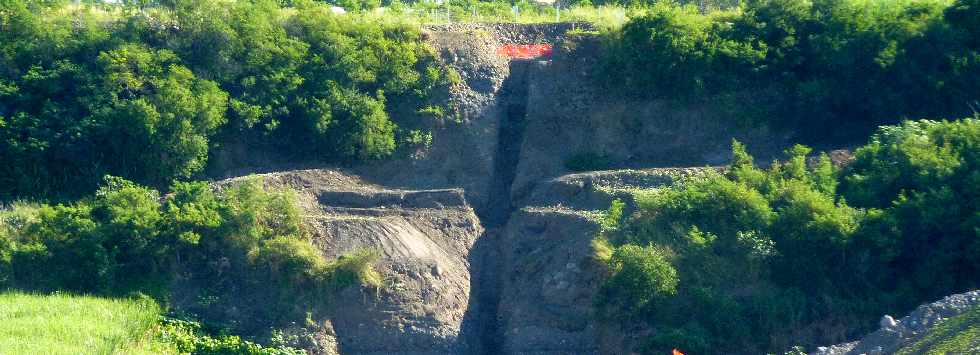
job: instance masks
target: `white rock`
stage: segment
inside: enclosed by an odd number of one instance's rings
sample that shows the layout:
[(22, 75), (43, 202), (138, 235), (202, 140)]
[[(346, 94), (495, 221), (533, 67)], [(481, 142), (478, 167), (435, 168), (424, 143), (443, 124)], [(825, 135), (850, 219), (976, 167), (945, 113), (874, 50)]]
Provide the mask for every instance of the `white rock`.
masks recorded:
[(888, 315), (884, 315), (881, 319), (879, 323), (879, 325), (883, 328), (891, 328), (896, 327), (898, 323), (892, 316)]

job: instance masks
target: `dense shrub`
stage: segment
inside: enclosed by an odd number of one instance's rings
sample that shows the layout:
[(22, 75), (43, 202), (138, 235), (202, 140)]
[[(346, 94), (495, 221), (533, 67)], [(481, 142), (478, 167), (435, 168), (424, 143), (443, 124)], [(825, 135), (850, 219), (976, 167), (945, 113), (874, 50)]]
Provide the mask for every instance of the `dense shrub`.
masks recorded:
[(649, 247), (640, 247), (633, 245), (626, 245), (615, 250), (608, 262), (613, 275), (605, 284), (600, 297), (601, 302), (615, 305), (630, 310), (638, 310), (648, 306), (659, 299), (676, 294), (677, 281), (677, 272), (661, 252)]
[[(15, 288), (45, 291), (65, 291), (107, 294), (147, 293), (165, 301), (174, 273), (201, 286), (203, 291), (220, 294), (243, 287), (261, 286), (266, 292), (262, 296), (301, 305), (306, 300), (334, 289), (354, 284), (380, 285), (380, 276), (371, 268), (379, 255), (363, 250), (328, 263), (309, 241), (293, 193), (288, 190), (267, 190), (256, 181), (246, 181), (226, 186), (216, 193), (206, 182), (175, 183), (172, 193), (163, 198), (154, 190), (117, 178), (107, 178), (103, 187), (93, 196), (68, 205), (16, 205), (0, 214), (0, 280)], [(269, 311), (276, 311), (278, 304), (270, 304)]]
[(378, 22), (365, 15), (333, 15), (323, 2), (292, 1), (289, 9), (280, 8), (279, 2), (266, 0), (227, 2), (202, 1), (145, 3), (128, 5), (70, 5), (66, 2), (7, 0), (0, 2), (0, 161), (0, 200), (13, 197), (74, 198), (92, 192), (104, 174), (120, 176), (155, 188), (164, 188), (175, 179), (187, 179), (204, 170), (212, 149), (247, 144), (252, 149), (273, 151), (292, 158), (334, 162), (352, 162), (389, 157), (401, 145), (411, 149), (435, 122), (427, 112), (440, 110), (432, 104), (454, 77), (436, 61), (433, 51), (423, 44), (418, 27), (389, 21)]
[(908, 292), (933, 298), (940, 297), (949, 291), (977, 285), (975, 276), (980, 270), (980, 243), (977, 239), (980, 222), (977, 218), (980, 205), (980, 120), (968, 119), (959, 122), (937, 121), (915, 121), (880, 129), (870, 142), (855, 152), (856, 161), (848, 167), (842, 180), (842, 194), (853, 204), (873, 211), (873, 223), (865, 226), (863, 254), (853, 255), (876, 260), (887, 267), (865, 271), (884, 284), (891, 285), (888, 290), (899, 294)]
[[(786, 350), (796, 344), (834, 343), (861, 331), (882, 314), (903, 314), (919, 303), (979, 286), (976, 237), (980, 179), (977, 166), (980, 143), (980, 119), (966, 119), (959, 121), (916, 121), (883, 128), (855, 153), (856, 159), (839, 172), (825, 155), (809, 160), (810, 149), (799, 145), (787, 150), (787, 158), (762, 171), (739, 143), (733, 144), (734, 161), (726, 173), (688, 179), (676, 186), (635, 195), (638, 209), (615, 228), (606, 227), (595, 245), (600, 259), (616, 260), (597, 300), (604, 316), (633, 324), (645, 324), (656, 331), (640, 349), (653, 354), (675, 347), (695, 353), (757, 353)], [(664, 270), (677, 270), (669, 293), (661, 280), (672, 280)]]
[(196, 321), (171, 318), (163, 318), (154, 334), (155, 339), (181, 354), (200, 355), (301, 355), (307, 352), (289, 347), (268, 347), (249, 341), (241, 339), (239, 336), (227, 335), (212, 336), (205, 331), (200, 323)]
[(780, 92), (781, 97), (760, 107), (765, 114), (760, 117), (743, 107), (734, 108), (735, 117), (803, 131), (802, 139), (816, 140), (828, 137), (860, 138), (882, 123), (894, 123), (904, 117), (931, 117), (968, 114), (980, 91), (974, 78), (980, 69), (976, 24), (980, 16), (974, 0), (958, 0), (948, 7), (948, 2), (931, 0), (890, 1), (836, 0), (799, 1), (787, 0), (749, 0), (733, 10), (701, 12), (693, 7), (664, 4), (655, 5), (644, 15), (631, 19), (621, 30), (610, 31), (597, 77), (610, 87), (637, 96), (684, 100), (733, 95), (742, 92)]
[(599, 67), (602, 77), (615, 78), (617, 86), (640, 92), (647, 90), (653, 95), (683, 94), (691, 97), (733, 89), (744, 72), (752, 70), (754, 63), (760, 61), (765, 54), (765, 48), (755, 41), (741, 41), (731, 38), (733, 30), (730, 22), (737, 18), (738, 13), (731, 11), (712, 12), (708, 15), (703, 15), (694, 7), (661, 3), (650, 8), (647, 14), (629, 21), (621, 30), (612, 32), (608, 40), (603, 63)]

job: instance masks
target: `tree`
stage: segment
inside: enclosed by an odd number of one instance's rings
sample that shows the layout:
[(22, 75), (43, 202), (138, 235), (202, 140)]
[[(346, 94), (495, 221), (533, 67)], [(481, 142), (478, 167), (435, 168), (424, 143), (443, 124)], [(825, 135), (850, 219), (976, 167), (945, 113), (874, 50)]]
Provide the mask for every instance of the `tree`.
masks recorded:
[(91, 102), (93, 114), (101, 124), (101, 130), (97, 134), (106, 157), (113, 157), (104, 162), (109, 173), (128, 177), (138, 182), (158, 186), (168, 184), (172, 178), (186, 178), (204, 168), (208, 155), (208, 138), (224, 123), (228, 97), (214, 82), (199, 79), (188, 69), (178, 64), (180, 59), (169, 50), (155, 50), (139, 45), (124, 45), (117, 49), (101, 54), (98, 59), (103, 75), (99, 94)]

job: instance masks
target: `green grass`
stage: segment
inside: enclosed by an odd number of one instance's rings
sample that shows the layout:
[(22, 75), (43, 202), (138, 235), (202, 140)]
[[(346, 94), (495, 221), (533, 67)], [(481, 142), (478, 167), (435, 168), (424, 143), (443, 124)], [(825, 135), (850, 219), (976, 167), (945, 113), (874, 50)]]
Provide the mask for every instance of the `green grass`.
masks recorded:
[[(111, 354), (126, 348), (126, 354), (145, 347), (143, 343), (149, 331), (157, 322), (160, 310), (153, 302), (61, 294), (38, 295), (10, 292), (0, 294), (0, 354)], [(145, 349), (136, 352), (143, 353)]]
[(958, 316), (947, 320), (929, 330), (920, 340), (898, 351), (899, 355), (910, 354), (974, 354), (980, 351), (980, 307), (975, 307), (974, 309)]

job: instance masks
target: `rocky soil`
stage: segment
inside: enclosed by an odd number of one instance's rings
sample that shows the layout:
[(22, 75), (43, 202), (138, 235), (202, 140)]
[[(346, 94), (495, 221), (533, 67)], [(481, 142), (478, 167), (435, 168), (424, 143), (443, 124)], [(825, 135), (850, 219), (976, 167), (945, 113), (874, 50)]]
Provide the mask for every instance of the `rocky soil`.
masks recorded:
[[(372, 354), (457, 354), (478, 352), (476, 338), (462, 333), (468, 329), (470, 306), (470, 251), (484, 230), (460, 189), (410, 191), (385, 188), (367, 183), (352, 175), (336, 170), (301, 170), (286, 172), (256, 175), (266, 186), (291, 188), (296, 191), (308, 225), (312, 228), (313, 242), (329, 260), (360, 249), (380, 250), (382, 257), (376, 268), (385, 277), (384, 286), (377, 290), (347, 288), (332, 301), (328, 319), (317, 320), (324, 325), (315, 336), (322, 339), (316, 353)], [(233, 183), (235, 179), (223, 183)]]
[[(715, 102), (679, 107), (658, 101), (640, 101), (618, 96), (595, 86), (590, 77), (598, 46), (587, 40), (572, 40), (564, 34), (581, 24), (528, 25), (506, 24), (429, 26), (424, 35), (443, 61), (459, 73), (464, 82), (451, 90), (452, 118), (434, 129), (434, 146), (423, 156), (354, 167), (349, 170), (313, 169), (258, 175), (266, 184), (297, 189), (316, 244), (327, 258), (361, 248), (373, 248), (383, 253), (378, 268), (387, 281), (380, 291), (348, 288), (339, 297), (329, 315), (310, 330), (318, 345), (314, 353), (373, 354), (626, 354), (624, 333), (595, 322), (591, 303), (604, 271), (593, 259), (590, 244), (599, 229), (598, 215), (617, 197), (632, 205), (630, 190), (671, 185), (681, 177), (702, 174), (711, 168), (645, 168), (652, 167), (719, 165), (727, 161), (732, 137), (747, 142), (762, 161), (781, 149), (786, 139), (765, 130), (738, 127)], [(511, 61), (495, 53), (500, 44), (545, 43), (559, 45), (552, 60)], [(608, 155), (615, 170), (572, 174), (564, 161), (584, 151)]]
[(965, 293), (949, 296), (938, 301), (920, 306), (910, 314), (897, 320), (888, 315), (883, 316), (879, 323), (880, 329), (866, 336), (859, 341), (819, 348), (810, 355), (854, 355), (865, 354), (872, 355), (893, 353), (919, 340), (928, 330), (944, 321), (980, 306), (980, 291), (973, 291)]

